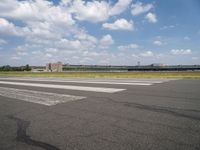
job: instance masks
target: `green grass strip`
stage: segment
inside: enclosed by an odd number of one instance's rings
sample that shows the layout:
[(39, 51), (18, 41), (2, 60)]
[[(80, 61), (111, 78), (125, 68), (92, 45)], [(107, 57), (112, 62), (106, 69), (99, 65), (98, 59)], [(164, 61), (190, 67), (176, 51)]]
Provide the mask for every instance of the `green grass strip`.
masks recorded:
[(71, 77), (88, 78), (200, 78), (200, 72), (0, 72), (0, 76), (9, 76), (28, 77)]

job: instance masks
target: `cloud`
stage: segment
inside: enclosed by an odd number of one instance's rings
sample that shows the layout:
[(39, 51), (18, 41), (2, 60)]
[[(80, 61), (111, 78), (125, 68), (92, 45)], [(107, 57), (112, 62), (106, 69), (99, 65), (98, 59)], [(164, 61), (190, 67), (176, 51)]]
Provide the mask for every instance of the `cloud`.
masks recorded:
[(71, 41), (66, 39), (62, 39), (58, 42), (57, 46), (60, 48), (68, 50), (76, 50), (81, 48), (82, 46), (80, 41), (78, 40), (71, 40)]
[(68, 40), (67, 38), (63, 38), (57, 42), (56, 43), (56, 47), (57, 47), (63, 50), (78, 50), (76, 51), (83, 50), (89, 50), (93, 49), (97, 46), (98, 40), (94, 37), (83, 32), (79, 32), (81, 33), (78, 33), (74, 35), (74, 39)]
[(48, 53), (47, 53), (43, 56), (47, 58), (52, 58), (54, 56), (52, 54)]
[(107, 34), (108, 35), (103, 36), (100, 41), (99, 46), (99, 47), (103, 49), (107, 48), (114, 43), (114, 40), (113, 40), (111, 35)]
[(6, 43), (8, 42), (2, 39), (0, 39), (0, 45), (8, 44)]
[[(126, 18), (120, 18), (124, 16), (128, 18), (130, 14), (121, 14), (130, 8), (133, 16), (144, 14), (144, 16), (151, 14), (155, 15), (154, 18), (150, 15), (148, 21), (154, 23), (157, 21), (155, 13), (150, 13), (154, 8), (153, 3), (151, 4), (138, 3), (131, 5), (132, 0), (118, 0), (114, 1), (108, 0), (94, 0), (90, 1), (82, 0), (62, 0), (56, 4), (49, 0), (0, 0), (0, 33), (1, 37), (8, 39), (9, 43), (3, 47), (6, 41), (0, 39), (0, 43), (2, 48), (1, 52), (1, 64), (6, 64), (23, 65), (23, 63), (28, 63), (32, 65), (43, 65), (47, 62), (52, 61), (63, 61), (64, 63), (77, 64), (100, 64), (131, 65), (139, 60), (144, 64), (159, 59), (165, 58), (166, 55), (158, 54), (151, 51), (138, 51), (145, 49), (134, 43), (126, 44), (124, 45), (120, 43), (127, 39), (124, 36), (132, 36), (127, 32), (120, 32), (120, 35), (115, 35), (119, 43), (113, 45), (115, 42), (111, 33), (116, 34), (113, 32), (105, 35), (105, 30), (101, 33), (98, 31), (94, 33), (102, 24), (102, 28), (110, 30), (125, 30), (130, 31), (135, 30), (135, 25), (136, 23)], [(159, 41), (165, 44), (163, 40), (155, 37), (155, 44), (160, 45), (157, 41)], [(89, 24), (85, 21), (91, 22), (96, 24)], [(95, 27), (92, 29), (88, 29), (88, 27)], [(119, 48), (118, 52), (113, 50)], [(5, 49), (9, 49), (9, 51), (3, 50)], [(91, 35), (93, 32), (95, 36)], [(21, 45), (18, 47), (15, 45)]]
[(56, 44), (51, 46), (55, 46), (55, 47), (60, 49), (61, 50), (66, 50), (68, 51), (73, 50), (77, 51), (84, 50), (90, 50), (95, 48), (96, 46), (97, 48), (98, 39), (97, 39), (93, 36), (89, 35), (86, 33), (82, 31), (83, 32), (79, 32), (73, 35), (75, 36), (73, 38), (69, 40), (68, 38), (63, 38), (55, 41), (54, 44)]
[(168, 25), (161, 27), (160, 30), (164, 30), (171, 29), (176, 27), (176, 25), (169, 25), (167, 26)]
[(155, 54), (151, 51), (147, 51), (139, 54), (141, 55), (139, 56), (146, 57), (153, 57), (154, 55)]
[(133, 30), (134, 28), (133, 21), (128, 22), (127, 20), (122, 18), (123, 19), (119, 19), (112, 23), (104, 23), (102, 26), (107, 29), (112, 30)]
[(0, 18), (0, 33), (7, 35), (14, 35), (18, 36), (22, 35), (25, 29), (15, 26), (14, 24), (3, 18)]
[(183, 39), (187, 41), (190, 41), (190, 37), (186, 36), (183, 38)]
[(109, 14), (110, 16), (117, 15), (125, 11), (128, 6), (129, 6), (132, 1), (133, 0), (118, 0), (118, 2), (110, 9)]
[(192, 50), (190, 49), (172, 49), (170, 52), (171, 54), (176, 55), (188, 55), (192, 54)]
[(14, 60), (20, 60), (22, 58), (18, 56), (13, 56), (9, 59)]
[(91, 35), (90, 35), (83, 31), (81, 31), (79, 32), (75, 34), (74, 33), (74, 38), (80, 41), (81, 41), (82, 47), (84, 49), (93, 49), (97, 46), (98, 40), (97, 38)]
[(74, 36), (74, 38), (78, 38), (77, 39), (86, 41), (96, 44), (97, 42), (97, 41), (96, 37), (92, 36), (88, 34), (84, 31), (79, 31), (81, 32), (77, 32)]
[[(8, 0), (3, 0), (1, 1), (0, 2), (0, 15), (1, 19), (0, 30), (3, 30), (5, 35), (6, 34), (15, 35), (19, 36), (23, 36), (28, 40), (30, 41), (44, 43), (45, 40), (54, 39), (54, 40), (70, 34), (76, 30), (75, 21), (72, 17), (71, 13), (65, 8), (60, 5), (56, 6), (52, 4), (54, 3), (49, 1), (43, 0), (37, 0), (31, 1), (33, 0), (25, 1)], [(7, 21), (7, 17), (9, 21), (10, 20), (17, 20), (21, 22), (25, 27), (21, 27), (17, 26), (12, 23)]]
[(0, 18), (0, 33), (5, 35), (14, 36), (25, 36), (31, 32), (28, 27), (24, 27), (16, 26), (11, 22), (10, 22), (7, 20), (3, 18)]
[[(27, 44), (26, 46), (22, 44), (22, 47), (31, 51), (34, 56), (33, 60), (45, 56), (45, 58), (40, 60), (40, 62), (46, 62), (48, 58), (52, 58), (61, 59), (66, 55), (78, 53), (82, 50), (89, 50), (93, 49), (97, 46), (98, 40), (93, 36), (88, 34), (86, 30), (78, 26), (75, 19), (72, 18), (71, 5), (73, 1), (63, 1), (57, 5), (53, 5), (53, 2), (44, 0), (14, 1), (16, 0), (2, 0), (0, 3), (0, 34), (12, 36), (18, 36), (22, 37)], [(27, 52), (23, 51), (17, 51), (13, 50), (16, 56), (25, 56)], [(16, 26), (13, 22), (19, 22), (20, 26)], [(58, 50), (55, 56), (54, 50)], [(37, 47), (32, 47), (32, 45), (37, 45)], [(64, 54), (62, 56), (60, 51)], [(11, 22), (7, 20), (13, 21)]]
[(93, 22), (97, 22), (107, 20), (109, 16), (108, 14), (109, 12), (109, 4), (107, 2), (103, 1), (87, 1), (74, 1), (73, 4), (72, 9), (76, 19), (81, 20), (85, 20)]
[(30, 52), (34, 55), (38, 55), (36, 56), (40, 55), (40, 57), (43, 53), (39, 50), (35, 51)]
[(45, 51), (45, 52), (50, 53), (57, 53), (59, 51), (55, 48), (47, 48)]
[(132, 8), (131, 12), (133, 16), (135, 16), (139, 15), (143, 13), (145, 13), (149, 11), (153, 8), (153, 4), (143, 4), (140, 2), (136, 2), (138, 3), (132, 4), (131, 8)]
[[(26, 42), (35, 44), (44, 45), (47, 47), (55, 45), (54, 43), (57, 43), (63, 39), (71, 41), (69, 46), (74, 47), (72, 43), (75, 41), (78, 43), (78, 41), (86, 47), (94, 48), (97, 42), (96, 38), (88, 34), (86, 30), (81, 28), (76, 24), (76, 20), (72, 18), (72, 12), (73, 12), (71, 7), (75, 7), (74, 6), (71, 0), (64, 0), (57, 5), (54, 5), (53, 2), (44, 0), (36, 0), (32, 1), (32, 0), (27, 1), (5, 0), (0, 0), (0, 17), (4, 17), (0, 19), (0, 33), (7, 35), (18, 36), (22, 36)], [(22, 26), (17, 26), (13, 23), (7, 20), (13, 20), (11, 21), (17, 20), (24, 25)]]
[(30, 45), (26, 44), (22, 46), (17, 46), (15, 49), (15, 55), (13, 56), (18, 57), (19, 57), (22, 58), (20, 57), (27, 56), (28, 55), (27, 48), (28, 50), (29, 46)]
[(148, 21), (148, 22), (152, 23), (156, 23), (157, 22), (157, 18), (155, 14), (153, 13), (148, 13), (145, 17)]
[(74, 15), (77, 20), (79, 20), (83, 21), (83, 20), (91, 22), (100, 22), (105, 21), (110, 17), (116, 15), (118, 15), (125, 11), (127, 7), (128, 7), (132, 0), (120, 0), (112, 6), (111, 3), (110, 3), (106, 1), (84, 1), (78, 0), (80, 1), (73, 1), (73, 2), (71, 6), (71, 11)]
[(46, 22), (44, 21), (52, 22), (60, 24), (60, 23), (64, 23), (67, 25), (71, 25), (75, 23), (75, 22), (72, 18), (71, 14), (66, 10), (60, 6), (54, 6), (52, 2), (45, 0), (37, 0), (31, 1), (33, 0), (26, 1), (6, 0), (1, 0), (0, 3), (0, 16), (5, 17), (21, 20), (27, 23), (27, 22), (32, 21), (41, 21)]
[(133, 53), (131, 56), (134, 58), (141, 58), (139, 56)]
[(192, 57), (192, 60), (199, 60), (199, 57)]
[(118, 49), (122, 50), (129, 49), (135, 49), (139, 48), (139, 45), (133, 43), (133, 44), (124, 45), (118, 46)]
[(17, 52), (17, 55), (20, 56), (25, 56), (29, 54), (26, 52)]
[(157, 40), (153, 42), (153, 44), (159, 46), (163, 45), (163, 42), (158, 40)]
[(0, 3), (0, 14), (4, 14), (4, 13), (14, 9), (17, 7), (15, 6), (19, 4), (18, 3), (16, 0), (1, 0)]

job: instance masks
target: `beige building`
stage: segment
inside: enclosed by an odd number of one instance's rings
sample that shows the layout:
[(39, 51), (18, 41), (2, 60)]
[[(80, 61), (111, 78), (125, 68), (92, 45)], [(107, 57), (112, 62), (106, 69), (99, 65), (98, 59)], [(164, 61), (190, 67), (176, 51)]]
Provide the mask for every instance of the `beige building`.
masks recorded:
[(62, 72), (63, 68), (62, 62), (59, 62), (55, 63), (50, 63), (46, 64), (46, 71), (51, 72)]

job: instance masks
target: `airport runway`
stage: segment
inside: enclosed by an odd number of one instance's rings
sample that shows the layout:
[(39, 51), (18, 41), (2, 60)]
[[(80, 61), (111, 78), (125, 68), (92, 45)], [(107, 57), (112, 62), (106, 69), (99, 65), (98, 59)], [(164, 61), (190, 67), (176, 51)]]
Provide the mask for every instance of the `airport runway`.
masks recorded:
[(100, 79), (78, 78), (58, 78), (26, 77), (0, 77), (0, 150), (200, 150), (200, 80), (196, 79)]

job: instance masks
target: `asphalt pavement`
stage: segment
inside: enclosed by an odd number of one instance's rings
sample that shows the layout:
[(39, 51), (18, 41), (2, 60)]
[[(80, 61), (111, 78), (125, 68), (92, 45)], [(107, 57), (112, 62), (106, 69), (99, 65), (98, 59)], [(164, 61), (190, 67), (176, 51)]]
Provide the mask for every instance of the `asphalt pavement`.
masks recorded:
[(100, 79), (78, 78), (70, 78), (8, 77), (0, 77), (0, 150), (200, 150), (200, 80), (196, 79)]

